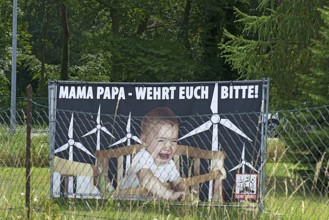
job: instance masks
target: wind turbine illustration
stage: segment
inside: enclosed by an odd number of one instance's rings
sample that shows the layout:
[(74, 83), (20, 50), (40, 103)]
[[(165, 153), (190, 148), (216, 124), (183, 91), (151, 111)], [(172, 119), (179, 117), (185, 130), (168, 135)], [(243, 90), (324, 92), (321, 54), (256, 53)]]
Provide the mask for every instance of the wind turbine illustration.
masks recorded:
[(55, 150), (54, 153), (56, 153), (64, 151), (68, 149), (69, 147), (69, 160), (73, 161), (73, 147), (75, 147), (83, 151), (89, 155), (95, 158), (94, 155), (79, 142), (76, 142), (73, 138), (73, 122), (74, 116), (72, 112), (72, 115), (68, 131), (68, 138), (69, 138), (68, 142)]
[[(228, 119), (224, 118), (221, 118), (218, 113), (218, 83), (216, 83), (214, 87), (214, 90), (210, 107), (211, 110), (213, 115), (211, 116), (210, 120), (201, 125), (188, 133), (179, 139), (180, 140), (181, 140), (194, 135), (208, 130), (212, 127), (213, 128), (212, 133), (212, 151), (217, 151), (219, 150), (218, 137), (218, 125), (220, 124), (238, 134), (250, 141), (253, 141), (245, 134), (235, 125)], [(212, 197), (213, 181), (209, 181), (209, 197), (208, 195), (209, 201), (210, 201)], [(212, 163), (216, 163), (216, 161), (212, 161)]]
[(258, 173), (258, 172), (250, 163), (245, 160), (245, 144), (244, 142), (241, 156), (241, 163), (236, 166), (229, 171), (230, 172), (234, 170), (236, 170), (242, 167), (242, 174), (245, 174), (245, 166), (247, 166), (251, 169)]
[(220, 124), (245, 138), (250, 141), (252, 141), (249, 137), (240, 130), (237, 126), (232, 123), (229, 119), (221, 118), (218, 113), (218, 83), (216, 83), (214, 89), (212, 100), (210, 107), (211, 110), (213, 114), (210, 119), (210, 120), (201, 125), (195, 129), (191, 131), (179, 139), (180, 140), (208, 130), (212, 127), (213, 127), (212, 143), (212, 150), (218, 150), (218, 124)]
[(96, 150), (100, 150), (100, 137), (101, 131), (102, 131), (106, 133), (112, 137), (112, 138), (116, 138), (107, 130), (109, 129), (107, 129), (101, 125), (100, 115), (100, 111), (101, 107), (99, 104), (98, 115), (97, 113), (96, 124), (97, 124), (95, 128), (90, 131), (82, 136), (83, 137), (96, 133), (97, 135)]
[[(86, 153), (94, 158), (95, 158), (94, 155), (79, 142), (76, 142), (73, 138), (73, 124), (74, 116), (72, 112), (72, 115), (70, 123), (68, 130), (68, 138), (69, 138), (68, 142), (55, 150), (54, 153), (58, 153), (67, 150), (69, 147), (69, 161), (73, 161), (73, 156), (74, 152), (73, 151), (73, 147), (75, 147)], [(68, 188), (70, 193), (73, 193), (73, 176), (70, 176), (69, 179), (68, 184)]]
[[(131, 113), (130, 111), (129, 115), (126, 128), (126, 136), (122, 138), (116, 142), (109, 146), (111, 147), (117, 145), (121, 143), (127, 142), (127, 146), (131, 145), (131, 139), (132, 139), (138, 143), (139, 143), (141, 144), (141, 140), (136, 136), (132, 135), (131, 130)], [(131, 161), (131, 156), (129, 155), (127, 155), (126, 160), (126, 171), (130, 165)]]

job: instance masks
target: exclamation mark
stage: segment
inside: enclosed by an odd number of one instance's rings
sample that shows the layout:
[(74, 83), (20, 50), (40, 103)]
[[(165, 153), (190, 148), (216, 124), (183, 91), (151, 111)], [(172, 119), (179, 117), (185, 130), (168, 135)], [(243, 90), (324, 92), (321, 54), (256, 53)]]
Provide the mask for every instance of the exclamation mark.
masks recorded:
[(255, 98), (258, 98), (258, 95), (259, 91), (258, 93), (259, 87), (258, 85), (255, 85)]

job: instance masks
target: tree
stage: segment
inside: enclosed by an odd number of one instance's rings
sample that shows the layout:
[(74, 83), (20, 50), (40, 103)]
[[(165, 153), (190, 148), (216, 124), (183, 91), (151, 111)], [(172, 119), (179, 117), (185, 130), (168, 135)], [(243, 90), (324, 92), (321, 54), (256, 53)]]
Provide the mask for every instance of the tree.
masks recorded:
[(223, 28), (227, 27), (235, 34), (233, 19), (231, 13), (233, 6), (244, 5), (245, 0), (225, 1), (220, 2), (211, 0), (205, 2), (200, 0), (158, 1), (140, 1), (128, 0), (122, 1), (112, 0), (108, 1), (100, 0), (87, 1), (69, 0), (63, 0), (59, 1), (51, 0), (44, 1), (26, 0), (23, 11), (30, 12), (22, 18), (28, 24), (32, 53), (28, 60), (28, 69), (33, 75), (33, 80), (39, 80), (38, 89), (39, 96), (46, 93), (46, 82), (48, 78), (53, 78), (101, 81), (166, 81), (229, 80), (236, 79), (236, 72), (232, 71), (221, 57), (221, 50), (217, 46), (223, 39)]
[[(319, 8), (324, 24), (321, 29), (319, 38), (318, 38), (313, 41), (314, 45), (311, 47), (312, 55), (312, 66), (310, 75), (305, 76), (305, 88), (304, 96), (306, 96), (308, 101), (308, 105), (312, 106), (329, 105), (328, 96), (329, 98), (329, 80), (328, 76), (329, 68), (329, 12), (329, 7)], [(328, 125), (329, 117), (328, 106), (320, 108), (313, 112), (313, 114), (307, 117), (307, 123), (312, 125), (312, 129), (308, 131), (308, 136), (313, 137), (312, 142), (308, 139), (307, 144), (312, 147), (310, 150), (314, 155), (303, 158), (301, 154), (300, 157), (304, 163), (311, 162), (313, 165), (310, 170), (317, 170), (316, 175), (314, 175), (313, 181), (312, 190), (321, 194), (328, 195), (329, 189), (329, 175), (328, 177), (329, 169), (329, 123)]]
[(10, 10), (12, 7), (12, 2), (10, 1), (1, 1), (0, 4), (0, 32), (2, 36), (1, 35), (0, 42), (0, 97), (4, 97), (4, 100), (0, 99), (2, 107), (8, 105), (9, 89), (9, 81), (7, 77), (11, 70), (11, 35), (12, 27), (11, 20), (12, 22), (11, 15), (12, 10)]
[(220, 55), (221, 52), (217, 45), (222, 42), (223, 35), (223, 30), (225, 26), (226, 21), (225, 16), (226, 16), (225, 9), (228, 7), (229, 3), (228, 1), (220, 1), (208, 0), (206, 1), (197, 1), (197, 5), (196, 12), (193, 16), (197, 16), (199, 20), (199, 24), (201, 24), (202, 28), (198, 29), (200, 42), (199, 41), (200, 53), (200, 62), (203, 67), (197, 75), (198, 80), (216, 80), (225, 78), (224, 69), (224, 63)]
[[(109, 53), (111, 68), (109, 74), (111, 81), (167, 81), (174, 80), (173, 75), (177, 77), (189, 74), (192, 69), (190, 66), (195, 66), (187, 59), (180, 42), (175, 40), (175, 36), (167, 34), (172, 31), (176, 34), (176, 26), (173, 13), (168, 10), (168, 3), (163, 1), (155, 2), (144, 1), (140, 2), (132, 1), (107, 1), (97, 0), (109, 14), (107, 23), (112, 25), (104, 25), (103, 35), (98, 35), (102, 42), (104, 52)], [(174, 73), (174, 71), (180, 71), (180, 74)], [(171, 16), (167, 15), (171, 12)], [(171, 20), (167, 20), (170, 16)]]
[[(322, 8), (327, 1), (316, 0), (312, 1), (305, 0), (273, 1), (261, 1), (258, 7), (260, 11), (250, 15), (236, 9), (239, 18), (238, 22), (243, 26), (243, 35), (236, 35), (226, 32), (226, 36), (230, 39), (222, 46), (227, 60), (239, 73), (243, 77), (250, 79), (262, 77), (271, 77), (271, 97), (270, 108), (275, 109), (298, 107), (319, 104), (328, 104), (328, 81), (327, 77), (328, 65), (328, 32), (323, 30), (320, 34), (320, 28), (323, 24), (318, 8)], [(329, 183), (325, 176), (328, 171), (328, 141), (329, 121), (328, 108), (324, 106), (313, 110), (307, 109), (298, 112), (280, 113), (283, 118), (288, 122), (280, 128), (285, 130), (280, 137), (289, 147), (288, 157), (291, 162), (295, 162), (298, 166), (296, 170), (305, 181), (311, 179), (311, 189), (315, 192), (327, 194)], [(327, 10), (322, 10), (323, 15), (328, 19)]]
[(304, 78), (307, 82), (305, 95), (307, 95), (308, 99), (311, 103), (311, 105), (322, 105), (329, 104), (328, 98), (329, 96), (329, 80), (328, 76), (329, 68), (329, 52), (328, 54), (329, 48), (329, 7), (325, 7), (319, 10), (322, 18), (324, 22), (323, 28), (322, 26), (319, 37), (313, 41), (314, 45), (311, 47), (312, 55), (312, 74)]
[(305, 102), (302, 92), (305, 82), (303, 76), (310, 75), (312, 66), (310, 46), (313, 44), (312, 39), (317, 38), (319, 33), (319, 28), (322, 22), (317, 8), (322, 6), (327, 2), (323, 0), (299, 0), (281, 1), (273, 0), (269, 1), (262, 0), (258, 6), (258, 10), (253, 16), (236, 9), (236, 13), (239, 19), (237, 21), (243, 28), (243, 33), (240, 35), (235, 35), (226, 31), (226, 35), (229, 40), (220, 46), (224, 51), (224, 55), (228, 62), (239, 72), (240, 76), (247, 79), (251, 79), (267, 77), (271, 78), (271, 106), (273, 109), (288, 108), (300, 106)]
[[(0, 31), (2, 34), (0, 41), (0, 95), (6, 100), (5, 107), (9, 102), (8, 98), (10, 94), (11, 80), (11, 71), (12, 67), (11, 63), (12, 53), (12, 11), (12, 1), (6, 0), (0, 2)], [(22, 94), (26, 95), (26, 88), (25, 79), (29, 77), (28, 74), (25, 74), (25, 69), (26, 59), (31, 53), (31, 45), (29, 44), (30, 36), (27, 23), (22, 19), (24, 15), (24, 10), (22, 9), (22, 5), (18, 4), (17, 12), (17, 59), (16, 61), (17, 65), (16, 69), (17, 79), (17, 96), (21, 96)]]

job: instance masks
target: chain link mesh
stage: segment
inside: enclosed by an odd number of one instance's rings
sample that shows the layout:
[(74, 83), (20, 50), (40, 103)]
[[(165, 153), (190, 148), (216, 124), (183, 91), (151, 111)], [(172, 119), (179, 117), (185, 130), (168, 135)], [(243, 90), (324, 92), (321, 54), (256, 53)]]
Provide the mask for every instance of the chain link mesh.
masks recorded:
[[(31, 175), (31, 218), (36, 219), (75, 218), (80, 219), (186, 219), (257, 218), (328, 219), (329, 161), (328, 143), (329, 137), (329, 106), (325, 106), (276, 112), (269, 114), (267, 134), (266, 182), (259, 182), (265, 185), (264, 206), (260, 211), (257, 203), (216, 200), (209, 202), (209, 182), (202, 178), (190, 185), (188, 193), (189, 197), (185, 202), (160, 200), (143, 196), (143, 193), (139, 192), (137, 199), (117, 199), (121, 196), (133, 195), (120, 192), (118, 187), (134, 157), (140, 149), (140, 140), (139, 127), (143, 118), (101, 114), (101, 121), (96, 114), (63, 111), (63, 114), (57, 114), (56, 125), (60, 134), (68, 139), (63, 140), (50, 136), (49, 127), (48, 108), (34, 101), (32, 116)], [(0, 109), (0, 116), (0, 215), (11, 219), (26, 218), (25, 195), (26, 188), (25, 174), (26, 110), (17, 110), (17, 127), (15, 132), (10, 130), (10, 109)], [(211, 169), (211, 160), (194, 157), (185, 152), (192, 149), (180, 148), (183, 156), (174, 158), (182, 179), (209, 173)], [(180, 122), (179, 138), (209, 119), (210, 115), (188, 116), (188, 123), (185, 117), (179, 118)], [(204, 134), (212, 129), (200, 133), (185, 141), (183, 146), (195, 146), (206, 151), (212, 141)], [(238, 164), (230, 164), (232, 156), (237, 161), (241, 161), (241, 146), (235, 146), (225, 160), (226, 178), (233, 178), (227, 168), (231, 168)], [(247, 117), (246, 124), (249, 117), (259, 117), (259, 113), (221, 115), (237, 123), (234, 118)], [(106, 150), (109, 154), (105, 159), (104, 165), (96, 153), (92, 152), (88, 145), (96, 146), (102, 156)], [(62, 150), (50, 149), (49, 145), (52, 141), (65, 146)], [(233, 192), (228, 190), (226, 186), (221, 186), (223, 197), (226, 193), (231, 197)], [(66, 159), (71, 157), (85, 159), (80, 163), (75, 163)], [(123, 152), (125, 145), (135, 149), (135, 152)], [(246, 158), (258, 153), (248, 151)], [(70, 123), (72, 119), (74, 128), (70, 134)], [(96, 138), (107, 140), (101, 144)], [(81, 176), (74, 176), (78, 168)], [(127, 132), (128, 120), (131, 129)], [(219, 133), (224, 132), (226, 128), (222, 127)], [(57, 171), (65, 175), (54, 175)], [(242, 142), (233, 138), (229, 141)], [(79, 191), (84, 199), (78, 198)], [(69, 150), (76, 147), (81, 150)], [(112, 129), (115, 127), (122, 128), (119, 130)], [(100, 123), (111, 121), (115, 123)], [(126, 157), (131, 153), (132, 157)]]

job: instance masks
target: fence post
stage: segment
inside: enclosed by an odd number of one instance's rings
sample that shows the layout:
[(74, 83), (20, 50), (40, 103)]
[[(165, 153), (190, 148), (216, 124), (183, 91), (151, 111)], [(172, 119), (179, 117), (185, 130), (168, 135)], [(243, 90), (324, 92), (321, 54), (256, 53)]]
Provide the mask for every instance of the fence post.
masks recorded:
[(26, 169), (26, 194), (25, 201), (27, 209), (27, 219), (30, 219), (30, 180), (31, 156), (30, 148), (31, 146), (31, 138), (32, 118), (32, 86), (29, 84), (27, 87), (27, 103), (26, 122), (26, 159), (25, 163)]

